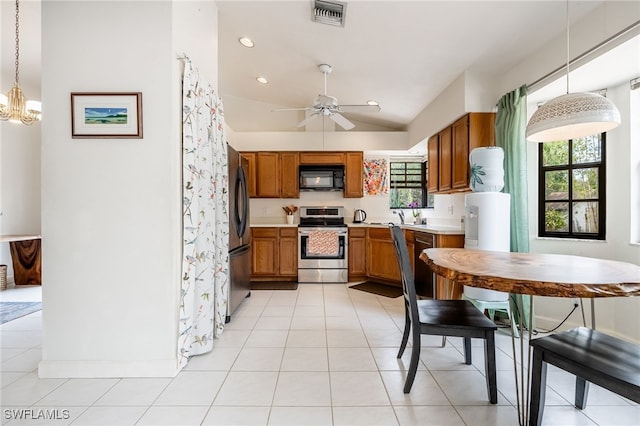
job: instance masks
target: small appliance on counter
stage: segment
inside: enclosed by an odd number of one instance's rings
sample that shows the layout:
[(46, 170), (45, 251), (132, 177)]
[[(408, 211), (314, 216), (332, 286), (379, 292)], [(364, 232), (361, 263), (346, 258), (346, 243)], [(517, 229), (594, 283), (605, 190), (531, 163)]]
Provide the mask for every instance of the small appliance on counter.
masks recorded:
[(356, 209), (354, 212), (353, 224), (354, 223), (364, 223), (366, 219), (367, 215), (365, 211), (361, 209)]

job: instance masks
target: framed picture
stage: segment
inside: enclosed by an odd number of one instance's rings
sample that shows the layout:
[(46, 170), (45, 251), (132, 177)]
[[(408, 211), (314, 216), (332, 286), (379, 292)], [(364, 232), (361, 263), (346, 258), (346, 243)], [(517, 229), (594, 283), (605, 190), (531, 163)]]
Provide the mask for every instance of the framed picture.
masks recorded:
[(123, 93), (77, 93), (71, 93), (72, 138), (142, 138), (142, 96), (141, 92)]

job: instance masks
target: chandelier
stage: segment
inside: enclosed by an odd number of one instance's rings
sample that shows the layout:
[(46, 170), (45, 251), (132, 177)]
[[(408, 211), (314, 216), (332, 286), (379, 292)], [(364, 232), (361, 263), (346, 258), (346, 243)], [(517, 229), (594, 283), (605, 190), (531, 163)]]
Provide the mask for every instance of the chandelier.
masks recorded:
[(20, 122), (26, 125), (30, 125), (35, 122), (41, 120), (41, 103), (38, 101), (28, 101), (22, 92), (19, 86), (19, 0), (16, 0), (15, 31), (15, 80), (14, 85), (10, 91), (5, 95), (0, 94), (0, 119), (5, 121), (7, 120), (18, 123)]
[(620, 113), (612, 101), (599, 94), (586, 92), (582, 93), (569, 93), (569, 0), (566, 4), (566, 31), (567, 59), (566, 72), (567, 94), (552, 99), (544, 104), (534, 112), (527, 125), (526, 132), (526, 139), (533, 142), (546, 142), (573, 139), (605, 132), (618, 126), (621, 121)]

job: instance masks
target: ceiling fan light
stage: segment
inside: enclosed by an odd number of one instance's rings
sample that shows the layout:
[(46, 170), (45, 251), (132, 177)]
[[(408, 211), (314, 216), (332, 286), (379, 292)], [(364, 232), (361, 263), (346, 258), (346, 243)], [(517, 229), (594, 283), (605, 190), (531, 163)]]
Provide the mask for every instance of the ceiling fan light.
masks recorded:
[(585, 92), (581, 93), (571, 93), (554, 98), (542, 105), (532, 116), (528, 123), (526, 130), (526, 139), (533, 142), (545, 142), (572, 139), (602, 133), (617, 127), (621, 123), (620, 113), (612, 101), (601, 95), (594, 93)]
[(256, 82), (257, 81), (262, 84), (268, 84), (268, 80), (264, 77), (260, 76), (256, 78)]
[(373, 100), (369, 100), (365, 103), (367, 103), (367, 105), (373, 106), (377, 106), (380, 104), (377, 101)]

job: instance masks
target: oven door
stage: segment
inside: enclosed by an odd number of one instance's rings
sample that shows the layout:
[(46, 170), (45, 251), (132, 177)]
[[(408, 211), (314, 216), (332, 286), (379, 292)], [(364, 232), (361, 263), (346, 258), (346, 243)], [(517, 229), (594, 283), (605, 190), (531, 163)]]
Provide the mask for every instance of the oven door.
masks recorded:
[[(299, 228), (298, 232), (299, 236), (299, 245), (298, 266), (301, 269), (318, 268), (327, 268), (340, 269), (347, 268), (347, 258), (348, 232), (346, 227), (341, 228), (321, 227), (313, 227), (309, 228)], [(337, 238), (337, 247), (331, 243), (326, 251), (313, 246), (319, 242), (312, 240), (321, 236), (323, 233), (329, 241), (333, 238)]]

